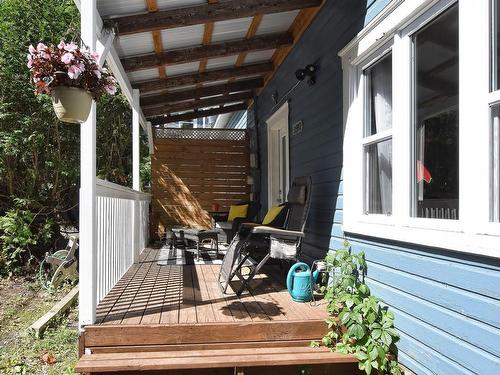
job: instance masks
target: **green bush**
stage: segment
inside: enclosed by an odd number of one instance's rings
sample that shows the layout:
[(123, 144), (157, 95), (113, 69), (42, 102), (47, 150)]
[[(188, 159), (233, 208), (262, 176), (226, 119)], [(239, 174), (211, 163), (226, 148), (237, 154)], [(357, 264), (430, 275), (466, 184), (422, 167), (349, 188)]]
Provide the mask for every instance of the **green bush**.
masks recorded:
[[(375, 371), (379, 374), (387, 374), (400, 375), (401, 371), (397, 362), (397, 349), (395, 345), (399, 338), (394, 326), (394, 315), (385, 307), (381, 306), (381, 300), (371, 295), (370, 289), (364, 282), (364, 278), (367, 268), (364, 253), (352, 254), (349, 249), (349, 245), (346, 241), (344, 249), (330, 251), (325, 259), (327, 268), (333, 276), (333, 280), (323, 289), (330, 317), (327, 321), (329, 331), (322, 340), (322, 344), (342, 353), (355, 354), (359, 361), (359, 368), (369, 374)], [(319, 342), (312, 345), (319, 345)]]
[(46, 246), (49, 242), (52, 236), (54, 224), (50, 218), (42, 218), (35, 214), (27, 208), (28, 202), (19, 199), (15, 199), (13, 208), (7, 211), (4, 216), (0, 216), (0, 274), (12, 275), (20, 272), (28, 266), (33, 258), (33, 254), (32, 250), (37, 247)]

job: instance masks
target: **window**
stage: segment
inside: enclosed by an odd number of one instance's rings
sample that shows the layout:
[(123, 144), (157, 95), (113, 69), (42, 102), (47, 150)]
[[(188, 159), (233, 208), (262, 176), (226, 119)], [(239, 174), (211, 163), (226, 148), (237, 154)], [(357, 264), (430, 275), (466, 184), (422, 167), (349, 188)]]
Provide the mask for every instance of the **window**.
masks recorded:
[(459, 141), (458, 96), (459, 77), (458, 62), (459, 58), (458, 47), (458, 5), (454, 5), (419, 31), (413, 37), (414, 63), (414, 93), (413, 97), (414, 115), (414, 142), (415, 146), (414, 177), (415, 190), (414, 197), (414, 216), (426, 218), (458, 219), (459, 199)]
[(392, 211), (392, 125), (392, 55), (388, 54), (379, 61), (364, 71), (366, 90), (366, 113), (364, 145), (366, 158), (365, 211), (369, 214), (381, 214), (390, 215)]
[[(500, 0), (477, 1), (455, 0), (421, 0), (417, 1), (393, 1), (342, 50), (344, 123), (343, 174), (343, 229), (345, 233), (380, 238), (489, 256), (500, 257)], [(390, 54), (380, 53), (390, 49)]]

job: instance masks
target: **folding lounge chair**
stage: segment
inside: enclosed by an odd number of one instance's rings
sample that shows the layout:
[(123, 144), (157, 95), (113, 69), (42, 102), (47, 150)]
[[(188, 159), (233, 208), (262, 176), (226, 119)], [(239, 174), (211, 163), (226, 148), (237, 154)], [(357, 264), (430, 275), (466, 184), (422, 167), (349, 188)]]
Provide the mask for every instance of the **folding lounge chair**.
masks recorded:
[[(243, 283), (236, 293), (238, 297), (247, 287), (249, 283), (264, 265), (272, 258), (296, 261), (300, 256), (302, 241), (305, 236), (304, 231), (310, 207), (312, 182), (311, 177), (299, 177), (294, 180), (287, 197), (288, 214), (283, 229), (260, 225), (253, 223), (248, 224), (243, 223), (237, 236), (233, 239), (224, 259), (219, 274), (219, 281), (225, 294), (228, 285), (236, 276)], [(256, 265), (252, 264), (250, 273), (245, 277), (241, 272), (241, 268), (248, 265), (248, 261), (260, 246), (265, 248), (265, 255)]]

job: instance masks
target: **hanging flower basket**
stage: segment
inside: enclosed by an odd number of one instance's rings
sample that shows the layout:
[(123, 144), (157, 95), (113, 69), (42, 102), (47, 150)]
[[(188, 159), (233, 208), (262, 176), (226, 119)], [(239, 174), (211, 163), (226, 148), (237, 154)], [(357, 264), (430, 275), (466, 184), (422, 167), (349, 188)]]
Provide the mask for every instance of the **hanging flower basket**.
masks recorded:
[(107, 94), (114, 95), (117, 90), (116, 81), (108, 70), (99, 66), (97, 54), (79, 47), (73, 42), (67, 44), (62, 40), (58, 46), (49, 46), (39, 43), (36, 48), (32, 46), (29, 47), (28, 61), (27, 65), (30, 71), (36, 94), (46, 94), (51, 96), (56, 115), (62, 121), (72, 123), (81, 123), (85, 122), (90, 112), (93, 99), (97, 99), (102, 95)]
[(89, 92), (81, 88), (73, 87), (58, 86), (53, 89), (51, 94), (53, 106), (57, 117), (63, 122), (74, 123), (83, 123), (88, 117), (92, 103), (92, 97)]

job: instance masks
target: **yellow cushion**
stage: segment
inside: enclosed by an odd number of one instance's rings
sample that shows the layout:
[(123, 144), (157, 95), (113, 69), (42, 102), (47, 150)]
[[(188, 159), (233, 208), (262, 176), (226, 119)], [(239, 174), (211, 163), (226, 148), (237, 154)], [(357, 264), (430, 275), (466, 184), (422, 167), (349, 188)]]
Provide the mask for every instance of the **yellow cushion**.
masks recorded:
[(274, 220), (276, 219), (276, 218), (284, 208), (284, 206), (274, 206), (270, 208), (266, 214), (262, 222), (263, 225), (266, 225), (270, 223)]
[(236, 218), (245, 218), (247, 215), (248, 208), (248, 204), (244, 205), (236, 205), (230, 206), (230, 208), (228, 216), (228, 221), (231, 222)]

